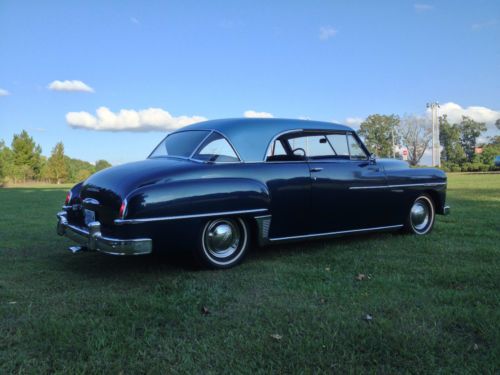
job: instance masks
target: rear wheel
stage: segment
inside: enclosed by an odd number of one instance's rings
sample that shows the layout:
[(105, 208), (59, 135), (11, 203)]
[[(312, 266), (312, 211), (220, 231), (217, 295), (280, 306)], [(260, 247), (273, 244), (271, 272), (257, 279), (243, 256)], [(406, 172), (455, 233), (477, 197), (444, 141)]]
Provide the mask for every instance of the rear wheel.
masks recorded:
[(245, 221), (240, 218), (216, 218), (208, 221), (203, 228), (198, 246), (195, 251), (195, 255), (198, 261), (202, 266), (215, 269), (223, 269), (232, 267), (240, 263), (243, 259), (249, 247), (249, 229)]
[(407, 232), (419, 235), (423, 235), (429, 233), (432, 229), (434, 224), (435, 218), (435, 210), (433, 202), (431, 198), (428, 195), (424, 194), (416, 198), (411, 207), (405, 224), (405, 229)]

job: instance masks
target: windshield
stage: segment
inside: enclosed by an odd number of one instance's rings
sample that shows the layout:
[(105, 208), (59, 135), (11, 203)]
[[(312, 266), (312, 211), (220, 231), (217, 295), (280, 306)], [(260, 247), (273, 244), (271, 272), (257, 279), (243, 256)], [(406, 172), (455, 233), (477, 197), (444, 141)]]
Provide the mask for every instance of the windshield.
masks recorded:
[(153, 158), (169, 156), (185, 157), (188, 158), (192, 155), (199, 145), (211, 131), (193, 130), (191, 131), (186, 131), (170, 134), (156, 147), (149, 157)]

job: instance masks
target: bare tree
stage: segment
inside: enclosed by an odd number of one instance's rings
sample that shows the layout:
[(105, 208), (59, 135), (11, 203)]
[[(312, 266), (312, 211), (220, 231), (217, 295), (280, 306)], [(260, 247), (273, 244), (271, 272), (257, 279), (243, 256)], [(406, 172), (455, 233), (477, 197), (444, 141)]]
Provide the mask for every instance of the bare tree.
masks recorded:
[(408, 148), (408, 161), (410, 165), (414, 166), (418, 164), (427, 149), (432, 138), (432, 128), (427, 118), (425, 118), (413, 115), (409, 116), (406, 116), (401, 119), (399, 129), (402, 144)]

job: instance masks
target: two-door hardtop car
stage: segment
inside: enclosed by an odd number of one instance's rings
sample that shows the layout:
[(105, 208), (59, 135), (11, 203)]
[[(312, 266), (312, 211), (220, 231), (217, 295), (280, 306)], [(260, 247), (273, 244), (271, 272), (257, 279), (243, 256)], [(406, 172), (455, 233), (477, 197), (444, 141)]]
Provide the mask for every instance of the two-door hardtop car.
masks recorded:
[(404, 161), (375, 159), (368, 151), (353, 129), (346, 126), (325, 122), (279, 119), (227, 119), (197, 123), (168, 134), (146, 160), (117, 166), (100, 171), (72, 188), (58, 217), (57, 233), (70, 237), (81, 245), (69, 248), (73, 251), (94, 250), (115, 255), (142, 254), (179, 249), (192, 251), (196, 260), (203, 265), (214, 268), (227, 268), (241, 262), (251, 243), (259, 245), (356, 233), (401, 229), (419, 235), (427, 234), (433, 227), (436, 214), (446, 214), (449, 209), (445, 204), (447, 178), (443, 171), (432, 168), (409, 168)]

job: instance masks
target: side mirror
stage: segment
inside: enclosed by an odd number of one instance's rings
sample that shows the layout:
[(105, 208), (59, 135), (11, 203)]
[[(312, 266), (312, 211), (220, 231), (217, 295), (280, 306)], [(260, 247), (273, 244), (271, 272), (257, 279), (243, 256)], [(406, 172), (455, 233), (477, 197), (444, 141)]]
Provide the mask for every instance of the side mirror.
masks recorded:
[(376, 162), (376, 155), (373, 153), (372, 152), (369, 156), (369, 160), (370, 164), (375, 164)]

